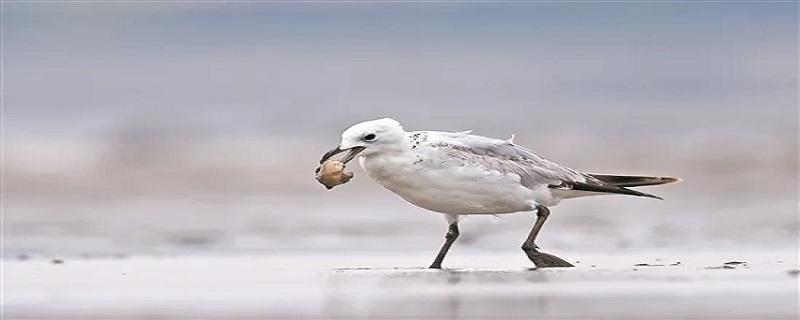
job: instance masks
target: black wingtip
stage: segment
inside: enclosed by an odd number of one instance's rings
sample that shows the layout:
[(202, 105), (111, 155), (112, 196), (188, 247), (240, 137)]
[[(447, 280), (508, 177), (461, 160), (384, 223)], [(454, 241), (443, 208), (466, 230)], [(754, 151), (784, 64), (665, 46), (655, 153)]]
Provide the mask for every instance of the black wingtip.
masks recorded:
[(647, 186), (677, 183), (683, 181), (681, 178), (675, 177), (653, 176), (634, 176), (618, 175), (596, 174), (588, 174), (591, 176), (603, 182), (611, 184), (620, 187), (630, 187)]
[(663, 184), (672, 183), (678, 183), (683, 181), (684, 180), (678, 177), (660, 177), (660, 179), (665, 183)]
[(647, 197), (661, 200), (665, 200), (663, 198), (650, 194), (634, 190), (619, 186), (608, 184), (592, 184), (576, 182), (571, 183), (563, 183), (560, 185), (550, 185), (549, 188), (565, 188), (574, 190), (613, 194), (622, 194), (634, 196)]
[(657, 196), (649, 194), (646, 194), (645, 197), (647, 197), (656, 199), (660, 200), (664, 200), (664, 198)]

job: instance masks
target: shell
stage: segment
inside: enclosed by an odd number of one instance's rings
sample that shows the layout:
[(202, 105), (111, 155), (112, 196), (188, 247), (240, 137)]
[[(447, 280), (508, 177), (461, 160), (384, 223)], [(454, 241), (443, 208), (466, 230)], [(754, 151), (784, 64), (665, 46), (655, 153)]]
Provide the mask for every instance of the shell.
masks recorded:
[(337, 160), (327, 160), (316, 169), (316, 180), (325, 186), (329, 190), (338, 185), (346, 183), (353, 177), (353, 172), (344, 172), (345, 164)]

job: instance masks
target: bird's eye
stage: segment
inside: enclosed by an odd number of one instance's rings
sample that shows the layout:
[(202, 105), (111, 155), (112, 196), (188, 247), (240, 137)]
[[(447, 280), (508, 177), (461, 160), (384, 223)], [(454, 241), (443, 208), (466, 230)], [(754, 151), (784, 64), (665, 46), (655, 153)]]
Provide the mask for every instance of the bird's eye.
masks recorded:
[(363, 140), (367, 141), (371, 141), (371, 140), (375, 139), (376, 135), (374, 134), (368, 134), (363, 137)]

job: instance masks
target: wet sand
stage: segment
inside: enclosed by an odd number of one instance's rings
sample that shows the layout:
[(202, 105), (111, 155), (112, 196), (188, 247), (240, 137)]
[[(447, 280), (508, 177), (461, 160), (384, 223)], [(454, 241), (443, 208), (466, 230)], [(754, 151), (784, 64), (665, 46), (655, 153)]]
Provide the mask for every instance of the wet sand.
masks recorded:
[(682, 253), (631, 253), (611, 255), (567, 253), (577, 268), (533, 270), (522, 254), (457, 253), (447, 258), (444, 270), (426, 270), (428, 256), (424, 254), (309, 254), (303, 255), (156, 257), (147, 256), (112, 259), (64, 259), (63, 263), (54, 263), (51, 259), (7, 260), (3, 262), (5, 295), (3, 305), (6, 319), (39, 318), (227, 318), (413, 318), (417, 319), (450, 318), (622, 319), (627, 318), (674, 319), (796, 319), (798, 315), (798, 265), (796, 252), (739, 253), (734, 260), (730, 255), (710, 252)]

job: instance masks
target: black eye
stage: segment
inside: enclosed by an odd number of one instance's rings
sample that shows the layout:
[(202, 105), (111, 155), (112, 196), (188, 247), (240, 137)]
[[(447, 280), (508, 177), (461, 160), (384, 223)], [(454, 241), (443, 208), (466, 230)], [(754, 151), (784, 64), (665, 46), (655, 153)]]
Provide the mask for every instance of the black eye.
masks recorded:
[(374, 134), (368, 134), (363, 137), (363, 140), (367, 141), (371, 141), (371, 140), (375, 139), (376, 135)]

